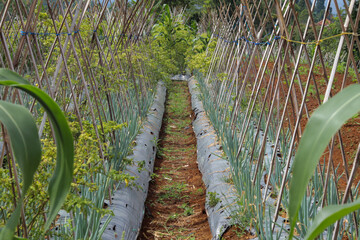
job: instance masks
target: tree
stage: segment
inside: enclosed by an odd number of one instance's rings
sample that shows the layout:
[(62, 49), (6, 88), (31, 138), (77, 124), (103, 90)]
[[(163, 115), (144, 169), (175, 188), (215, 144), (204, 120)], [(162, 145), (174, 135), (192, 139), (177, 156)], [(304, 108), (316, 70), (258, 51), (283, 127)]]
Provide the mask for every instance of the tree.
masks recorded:
[(296, 10), (301, 11), (306, 10), (306, 4), (304, 0), (297, 0), (295, 5), (296, 9)]
[(163, 0), (162, 2), (163, 4), (167, 4), (170, 8), (177, 7), (188, 7), (191, 2), (191, 0)]
[(313, 14), (314, 15), (314, 19), (316, 22), (321, 20), (324, 14), (325, 10), (325, 0), (317, 0)]

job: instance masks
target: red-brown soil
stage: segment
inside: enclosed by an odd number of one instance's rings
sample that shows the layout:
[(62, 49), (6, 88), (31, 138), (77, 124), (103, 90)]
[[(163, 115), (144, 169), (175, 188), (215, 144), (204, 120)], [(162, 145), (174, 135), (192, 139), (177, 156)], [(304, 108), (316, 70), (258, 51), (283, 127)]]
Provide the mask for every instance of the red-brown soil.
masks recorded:
[(212, 238), (205, 210), (206, 190), (202, 180), (202, 176), (198, 169), (196, 157), (196, 140), (191, 125), (191, 113), (190, 96), (186, 82), (173, 82), (168, 92), (168, 96), (162, 129), (160, 135), (159, 147), (154, 169), (153, 179), (150, 183), (145, 215), (142, 228), (138, 240), (159, 239), (185, 239), (208, 240)]
[[(340, 130), (344, 156), (345, 157), (349, 175), (350, 174), (357, 148), (360, 141), (360, 117), (358, 114), (348, 121)], [(305, 100), (305, 106), (310, 117), (315, 109), (320, 106), (323, 100), (327, 85), (325, 80), (324, 71), (321, 65), (316, 65), (313, 72), (313, 75), (318, 89), (319, 97), (316, 92), (316, 88), (312, 79), (311, 79), (308, 93)], [(346, 189), (347, 179), (345, 172), (345, 166), (340, 146), (339, 135), (335, 135), (332, 157), (333, 167), (331, 165), (331, 173), (333, 173), (333, 168), (337, 170), (336, 175), (341, 176), (337, 184), (339, 190), (342, 191)], [(302, 99), (302, 96), (299, 83), (296, 76), (295, 85), (295, 95), (290, 100), (287, 107), (287, 112), (283, 126), (285, 130), (290, 128), (292, 133), (295, 126), (296, 120), (296, 115), (292, 101), (296, 99), (299, 110)], [(286, 79), (283, 73), (280, 78), (281, 82), (279, 90), (279, 95), (280, 117), (284, 107), (286, 96), (288, 92), (288, 84), (291, 79), (294, 67), (291, 63), (286, 72)], [(344, 80), (344, 73), (336, 72), (331, 92), (332, 96), (339, 92), (342, 88), (354, 83), (355, 79), (348, 75)], [(271, 71), (274, 67), (274, 63), (270, 61), (267, 68), (262, 86), (263, 90), (270, 88), (270, 96), (267, 101), (267, 106), (269, 109), (273, 96), (275, 86), (278, 76), (275, 76), (275, 80), (268, 86)], [(302, 88), (304, 90), (309, 68), (308, 64), (299, 64), (299, 72)], [(308, 119), (308, 117), (304, 107), (300, 122), (300, 131), (297, 133), (303, 133)], [(325, 152), (320, 162), (321, 166), (327, 168), (329, 156), (329, 147)], [(360, 171), (358, 170), (353, 181), (353, 186), (357, 185), (360, 179)], [(332, 69), (326, 68), (328, 78)], [(259, 62), (257, 59), (255, 62), (257, 70), (259, 66)], [(252, 71), (253, 77), (255, 77), (255, 71)], [(297, 144), (299, 139), (297, 134)]]
[(243, 240), (252, 239), (256, 237), (249, 232), (245, 231), (237, 226), (232, 226), (225, 232), (221, 239), (224, 240), (228, 240), (239, 239)]
[[(350, 175), (351, 170), (358, 144), (360, 143), (360, 116), (358, 115), (348, 121), (340, 130), (344, 153), (349, 175)], [(305, 101), (310, 116), (313, 111), (322, 103), (325, 94), (327, 83), (324, 79), (323, 70), (319, 69), (314, 72), (314, 77), (319, 91), (320, 101), (317, 97), (316, 90), (312, 80), (311, 83), (308, 94)], [(334, 149), (332, 154), (332, 158), (334, 169), (338, 168), (336, 174), (338, 176), (342, 175), (338, 182), (338, 189), (341, 191), (345, 190), (347, 182), (347, 178), (345, 174), (345, 166), (340, 147), (339, 135), (336, 135), (334, 139)], [(336, 73), (331, 93), (333, 96), (341, 91), (343, 82), (344, 74), (342, 73)], [(321, 165), (327, 167), (329, 156), (329, 148), (327, 148), (322, 158)], [(304, 110), (300, 123), (302, 131), (304, 131), (308, 119)], [(344, 83), (344, 87), (353, 84), (353, 79), (348, 75)], [(302, 98), (299, 87), (299, 83), (295, 88), (298, 101), (300, 102)], [(301, 82), (305, 85), (307, 78), (307, 74), (300, 74)], [(359, 170), (352, 184), (355, 185), (359, 182), (360, 178)], [(289, 117), (292, 126), (296, 125), (293, 117)], [(282, 98), (281, 102), (284, 103), (286, 99)], [(331, 69), (327, 69), (328, 76)], [(300, 65), (305, 69), (306, 65)], [(330, 172), (333, 172), (332, 167)], [(287, 90), (289, 88), (283, 87)]]

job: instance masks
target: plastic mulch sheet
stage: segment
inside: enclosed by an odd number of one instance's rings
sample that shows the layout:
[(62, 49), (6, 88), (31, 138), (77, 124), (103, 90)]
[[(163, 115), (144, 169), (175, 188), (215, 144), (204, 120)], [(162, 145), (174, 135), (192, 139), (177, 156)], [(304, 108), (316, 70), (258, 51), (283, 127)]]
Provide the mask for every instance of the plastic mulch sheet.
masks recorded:
[[(231, 206), (236, 205), (236, 198), (234, 186), (226, 183), (225, 180), (231, 175), (230, 170), (230, 165), (228, 161), (222, 158), (223, 152), (217, 140), (217, 135), (204, 110), (202, 102), (199, 98), (200, 92), (197, 87), (197, 82), (194, 78), (190, 78), (188, 82), (192, 100), (192, 106), (194, 114), (193, 128), (197, 139), (197, 157), (199, 168), (202, 173), (204, 182), (207, 189), (207, 200), (210, 192), (215, 192), (220, 199), (219, 203), (213, 207), (209, 206), (208, 201), (205, 207), (207, 212), (210, 226), (214, 240), (218, 240), (233, 223), (230, 218)], [(278, 216), (274, 230), (274, 237), (277, 239), (287, 239), (288, 235), (284, 229), (290, 229), (284, 217)], [(269, 186), (265, 203), (266, 207), (266, 214), (269, 215), (268, 211), (274, 212), (276, 200), (270, 197), (272, 189)], [(271, 142), (267, 140), (264, 159), (265, 164), (269, 165), (271, 161), (271, 157), (273, 150)], [(265, 179), (265, 172), (260, 181), (262, 195), (266, 189)], [(246, 228), (256, 236), (255, 229)], [(264, 140), (262, 130), (260, 136), (260, 141)], [(279, 156), (276, 161), (282, 161)]]
[(117, 190), (112, 198), (112, 204), (107, 208), (114, 212), (114, 216), (107, 227), (103, 235), (104, 240), (122, 239), (129, 240), (135, 240), (137, 237), (141, 228), (142, 223), (145, 211), (145, 203), (147, 196), (149, 183), (153, 170), (156, 152), (156, 144), (161, 127), (164, 110), (164, 105), (166, 94), (166, 90), (165, 85), (161, 82), (158, 83), (157, 94), (154, 102), (147, 117), (147, 119), (140, 131), (140, 133), (136, 138), (136, 145), (133, 150), (133, 154), (127, 158), (133, 159), (133, 165), (127, 167), (125, 171), (131, 175), (136, 177), (135, 184), (136, 187), (130, 187), (120, 186), (119, 190)]
[(180, 75), (176, 75), (171, 78), (171, 80), (180, 81), (187, 81), (191, 78), (190, 77), (189, 75), (184, 75), (178, 74)]
[[(230, 225), (230, 209), (228, 208), (236, 199), (232, 185), (226, 183), (225, 179), (230, 177), (230, 167), (228, 161), (222, 158), (223, 152), (217, 140), (216, 133), (207, 116), (204, 110), (203, 105), (199, 97), (200, 93), (197, 87), (197, 81), (190, 77), (189, 84), (188, 82), (191, 95), (193, 114), (194, 114), (193, 127), (197, 140), (197, 159), (199, 168), (203, 176), (203, 181), (207, 190), (207, 200), (205, 208), (207, 213), (211, 231), (214, 239), (220, 239), (222, 235)], [(215, 206), (210, 206), (209, 201), (210, 195), (216, 196), (219, 200)]]

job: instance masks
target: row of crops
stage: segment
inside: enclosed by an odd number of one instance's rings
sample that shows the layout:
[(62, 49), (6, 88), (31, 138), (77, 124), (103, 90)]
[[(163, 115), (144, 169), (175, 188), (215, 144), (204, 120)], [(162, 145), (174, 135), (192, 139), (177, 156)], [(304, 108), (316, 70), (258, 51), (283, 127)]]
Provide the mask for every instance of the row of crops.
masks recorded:
[[(57, 217), (49, 214), (53, 204), (49, 192), (49, 181), (57, 172), (58, 131), (42, 102), (15, 87), (0, 87), (1, 100), (23, 106), (30, 111), (35, 120), (42, 150), (41, 161), (31, 186), (24, 192), (26, 174), (15, 153), (6, 128), (2, 125), (0, 140), (0, 171), (1, 177), (0, 230), (9, 225), (14, 226), (15, 235), (30, 239), (100, 239), (113, 213), (106, 208), (112, 201), (112, 195), (119, 186), (134, 187), (134, 178), (124, 172), (126, 166), (134, 163), (127, 158), (153, 101), (158, 80), (168, 80), (170, 75), (187, 71), (196, 76), (202, 95), (203, 103), (225, 153), (222, 157), (230, 161), (232, 178), (223, 180), (233, 185), (237, 203), (225, 208), (231, 212), (232, 219), (240, 228), (254, 233), (261, 239), (286, 239), (294, 226), (296, 238), (303, 239), (314, 222), (314, 218), (325, 206), (357, 202), (359, 176), (357, 172), (359, 158), (360, 116), (356, 110), (344, 124), (326, 144), (326, 149), (318, 164), (311, 164), (307, 158), (302, 162), (300, 172), (309, 173), (309, 179), (293, 184), (291, 180), (297, 171), (293, 163), (301, 139), (308, 134), (304, 131), (306, 124), (317, 108), (348, 86), (360, 84), (359, 0), (342, 1), (244, 0), (238, 2), (201, 1), (193, 7), (194, 12), (204, 3), (200, 16), (189, 18), (184, 9), (170, 7), (154, 0), (128, 1), (123, 0), (79, 1), (40, 0), (36, 1), (0, 1), (0, 67), (16, 72), (16, 78), (6, 70), (0, 70), (0, 84), (12, 85), (7, 81), (10, 75), (24, 84), (25, 79), (34, 87), (46, 93), (59, 105), (70, 127), (74, 144), (74, 164), (70, 190)], [(327, 239), (357, 239), (359, 235), (359, 212), (355, 211), (328, 227), (322, 236)], [(291, 192), (299, 192), (301, 205), (290, 205)], [(359, 101), (347, 109), (359, 109)], [(310, 138), (318, 136), (315, 128)], [(19, 215), (19, 223), (11, 217)]]
[(49, 180), (54, 174), (57, 152), (54, 127), (47, 118), (48, 114), (37, 100), (28, 94), (16, 89), (5, 87), (0, 88), (1, 100), (23, 105), (30, 110), (37, 124), (42, 150), (41, 162), (35, 175), (33, 183), (25, 194), (22, 190), (24, 185), (24, 175), (11, 153), (10, 142), (3, 127), (0, 139), (0, 173), (1, 177), (0, 220), (1, 229), (6, 224), (10, 224), (15, 206), (20, 205), (19, 198), (23, 198), (19, 224), (15, 230), (16, 235), (32, 239), (50, 238), (55, 239), (100, 239), (107, 224), (100, 225), (102, 218), (109, 220), (112, 213), (104, 206), (111, 203), (112, 193), (121, 182), (131, 186), (134, 179), (122, 171), (125, 166), (131, 163), (131, 159), (126, 159), (154, 97), (157, 80), (166, 78), (170, 72), (167, 68), (177, 71), (177, 66), (170, 62), (163, 49), (149, 35), (157, 14), (150, 12), (156, 1), (137, 1), (132, 3), (108, 1), (3, 1), (1, 7), (0, 36), (1, 34), (0, 67), (15, 71), (56, 101), (64, 113), (74, 139), (74, 164), (70, 190), (58, 216), (54, 219), (50, 219), (51, 224), (48, 232), (43, 226), (49, 222), (49, 210), (53, 203), (49, 202)]
[[(229, 208), (233, 215), (233, 219), (241, 228), (253, 231), (261, 239), (287, 239), (290, 231), (289, 219), (295, 230), (295, 238), (303, 239), (314, 222), (314, 218), (325, 206), (352, 203), (359, 195), (358, 183), (359, 178), (358, 171), (360, 133), (359, 100), (353, 102), (354, 112), (329, 142), (322, 143), (326, 149), (322, 155), (318, 164), (300, 158), (295, 170), (293, 164), (296, 150), (302, 137), (309, 141), (317, 138), (320, 131), (304, 134), (305, 125), (318, 107), (346, 87), (360, 82), (359, 34), (359, 1), (348, 1), (345, 9), (339, 10), (338, 1), (326, 1), (324, 10), (320, 16), (316, 14), (317, 1), (301, 3), (297, 1), (242, 1), (231, 14), (225, 7), (219, 19), (207, 49), (207, 55), (211, 60), (209, 68), (201, 69), (196, 75), (203, 97), (204, 106), (216, 130), (226, 156), (231, 165), (232, 178), (225, 181), (233, 183), (238, 201), (236, 205)], [(321, 234), (324, 239), (357, 239), (359, 235), (359, 210), (337, 221), (333, 218), (334, 223)], [(302, 183), (294, 181), (290, 186), (291, 180), (296, 171), (308, 173), (310, 179), (304, 178)], [(288, 200), (299, 191), (301, 207), (298, 212), (293, 199)], [(341, 107), (329, 108), (332, 113), (337, 112)], [(310, 144), (320, 147), (320, 139)], [(298, 13), (301, 5), (306, 17)], [(358, 90), (352, 92), (354, 99), (358, 94)], [(331, 8), (332, 4), (336, 4), (335, 12)], [(307, 155), (315, 155), (315, 150)], [(323, 131), (330, 131), (324, 127)]]
[[(0, 204), (0, 239), (11, 239), (13, 235), (30, 239), (101, 239), (113, 215), (108, 206), (112, 204), (114, 192), (120, 187), (142, 188), (136, 185), (135, 177), (123, 170), (130, 165), (142, 171), (144, 167), (135, 165), (133, 159), (129, 159), (137, 136), (154, 100), (159, 80), (169, 81), (171, 75), (184, 71), (188, 62), (201, 62), (201, 59), (194, 59), (195, 54), (205, 52), (210, 33), (197, 36), (197, 28), (185, 24), (185, 15), (183, 11), (172, 9), (158, 1), (89, 1), (62, 1), (54, 0), (32, 1), (10, 1), (0, 1), (0, 68), (0, 94), (3, 106), (7, 102), (23, 106), (30, 111), (36, 127), (22, 149), (18, 147), (9, 128), (1, 116), (0, 157), (1, 191)], [(51, 105), (53, 100), (57, 103), (64, 115), (73, 139), (62, 138), (68, 130), (60, 128), (44, 102), (35, 94), (20, 90), (29, 88), (48, 99)], [(26, 151), (38, 141), (35, 135), (39, 136), (41, 148), (41, 162), (36, 160)], [(74, 165), (60, 161), (68, 153), (74, 160)], [(25, 136), (29, 124), (24, 124), (19, 131), (20, 136)], [(14, 118), (23, 119), (23, 115), (14, 111)], [(74, 154), (64, 146), (72, 148), (73, 141)], [(14, 122), (21, 124), (20, 120)]]

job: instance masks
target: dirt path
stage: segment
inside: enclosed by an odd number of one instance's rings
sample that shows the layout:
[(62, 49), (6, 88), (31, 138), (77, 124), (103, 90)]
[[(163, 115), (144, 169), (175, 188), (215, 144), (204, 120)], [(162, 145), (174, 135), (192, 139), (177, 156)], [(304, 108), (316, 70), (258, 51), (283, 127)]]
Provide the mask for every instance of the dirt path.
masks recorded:
[(186, 239), (207, 240), (211, 239), (211, 235), (206, 213), (204, 207), (206, 190), (201, 178), (201, 174), (198, 169), (196, 161), (196, 140), (191, 125), (191, 112), (190, 96), (186, 82), (173, 82), (169, 88), (163, 124), (161, 131), (157, 157), (154, 170), (153, 179), (150, 184), (148, 196), (146, 204), (146, 211), (141, 231), (138, 239), (142, 240), (155, 239)]

